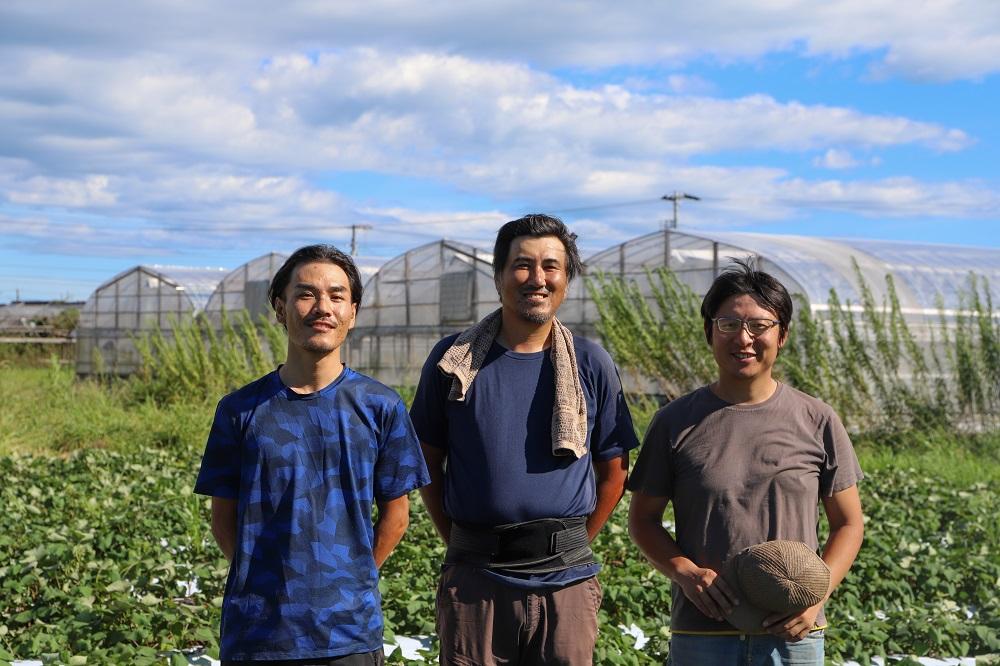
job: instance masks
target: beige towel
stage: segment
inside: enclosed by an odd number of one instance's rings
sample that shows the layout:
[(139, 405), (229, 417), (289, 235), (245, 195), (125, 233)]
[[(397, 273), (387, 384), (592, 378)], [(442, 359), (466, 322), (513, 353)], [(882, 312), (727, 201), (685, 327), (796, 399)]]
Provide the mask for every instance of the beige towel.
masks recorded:
[[(586, 405), (579, 375), (572, 332), (554, 318), (551, 336), (550, 353), (554, 369), (555, 389), (555, 403), (553, 407), (551, 430), (553, 455), (573, 455), (578, 459), (586, 455), (587, 418)], [(502, 311), (498, 309), (462, 333), (446, 351), (437, 365), (442, 372), (452, 378), (448, 400), (463, 401), (491, 346), (499, 331)]]

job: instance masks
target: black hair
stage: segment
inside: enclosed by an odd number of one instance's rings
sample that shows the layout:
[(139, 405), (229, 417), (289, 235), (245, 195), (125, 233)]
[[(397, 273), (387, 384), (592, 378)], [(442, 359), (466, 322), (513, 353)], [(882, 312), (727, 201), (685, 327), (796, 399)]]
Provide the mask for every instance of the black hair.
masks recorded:
[(268, 298), (273, 309), (277, 298), (284, 298), (284, 292), (296, 267), (302, 264), (314, 262), (323, 262), (335, 264), (341, 268), (347, 275), (350, 289), (351, 302), (360, 308), (363, 290), (360, 274), (351, 256), (331, 245), (323, 244), (315, 244), (302, 247), (293, 252), (275, 274), (271, 281), (268, 292)]
[(793, 301), (782, 283), (769, 274), (758, 269), (753, 258), (740, 259), (729, 257), (732, 264), (716, 277), (702, 301), (700, 313), (703, 319), (706, 338), (711, 343), (714, 326), (712, 319), (725, 301), (730, 297), (742, 295), (749, 295), (762, 307), (772, 312), (779, 321), (779, 336), (783, 339), (787, 334), (793, 314)]
[(568, 282), (583, 271), (583, 266), (576, 243), (577, 235), (571, 232), (561, 220), (555, 217), (535, 212), (505, 223), (498, 231), (493, 253), (493, 268), (495, 281), (499, 282), (501, 274), (509, 256), (511, 244), (514, 239), (521, 236), (541, 237), (546, 236), (555, 236), (561, 241), (566, 251), (566, 270)]

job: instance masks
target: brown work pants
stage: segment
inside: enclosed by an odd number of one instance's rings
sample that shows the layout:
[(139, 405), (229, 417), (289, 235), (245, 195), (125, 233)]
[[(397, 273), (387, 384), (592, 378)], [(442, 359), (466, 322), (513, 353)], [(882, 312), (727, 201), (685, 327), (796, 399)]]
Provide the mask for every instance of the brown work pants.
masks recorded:
[(445, 568), (440, 579), (436, 602), (437, 630), (440, 643), (440, 664), (448, 666), (533, 666), (537, 664), (575, 666), (591, 666), (597, 634), (597, 615), (603, 594), (595, 576), (560, 588), (540, 590), (526, 590), (505, 585), (468, 566), (452, 565)]

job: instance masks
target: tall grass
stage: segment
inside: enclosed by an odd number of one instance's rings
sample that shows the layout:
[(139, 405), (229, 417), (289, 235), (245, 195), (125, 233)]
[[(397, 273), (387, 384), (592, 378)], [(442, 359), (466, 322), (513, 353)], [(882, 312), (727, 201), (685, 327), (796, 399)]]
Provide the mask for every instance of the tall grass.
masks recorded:
[[(804, 297), (796, 295), (795, 317), (776, 369), (780, 379), (831, 404), (851, 429), (890, 439), (899, 433), (935, 430), (983, 430), (1000, 426), (1000, 317), (995, 313), (987, 283), (972, 274), (961, 294), (958, 312), (947, 314), (941, 306), (937, 318), (923, 324), (906, 320), (891, 276), (886, 276), (886, 297), (879, 302), (855, 266), (860, 286), (860, 303), (845, 302), (831, 289), (826, 313), (813, 313)], [(603, 274), (588, 278), (588, 287), (599, 311), (598, 331), (613, 357), (626, 372), (643, 379), (669, 400), (714, 380), (717, 372), (699, 314), (700, 298), (666, 268), (648, 271), (644, 285)]]
[(134, 340), (142, 361), (142, 368), (131, 381), (135, 397), (162, 402), (170, 402), (219, 397), (271, 371), (285, 354), (285, 333), (282, 327), (263, 318), (255, 323), (244, 309), (234, 314), (223, 312), (221, 329), (217, 331), (204, 317), (183, 323), (172, 321), (166, 333), (158, 329)]

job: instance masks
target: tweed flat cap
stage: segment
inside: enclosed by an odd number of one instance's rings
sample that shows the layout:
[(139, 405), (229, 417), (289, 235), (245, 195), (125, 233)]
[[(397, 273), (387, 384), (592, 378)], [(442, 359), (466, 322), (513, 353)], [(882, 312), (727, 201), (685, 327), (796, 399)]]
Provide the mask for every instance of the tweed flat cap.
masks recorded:
[(831, 573), (828, 566), (811, 548), (802, 542), (775, 540), (749, 547), (729, 559), (723, 569), (722, 577), (739, 598), (739, 603), (725, 619), (740, 631), (748, 633), (763, 633), (763, 619), (774, 613), (792, 614), (819, 603), (828, 591)]

